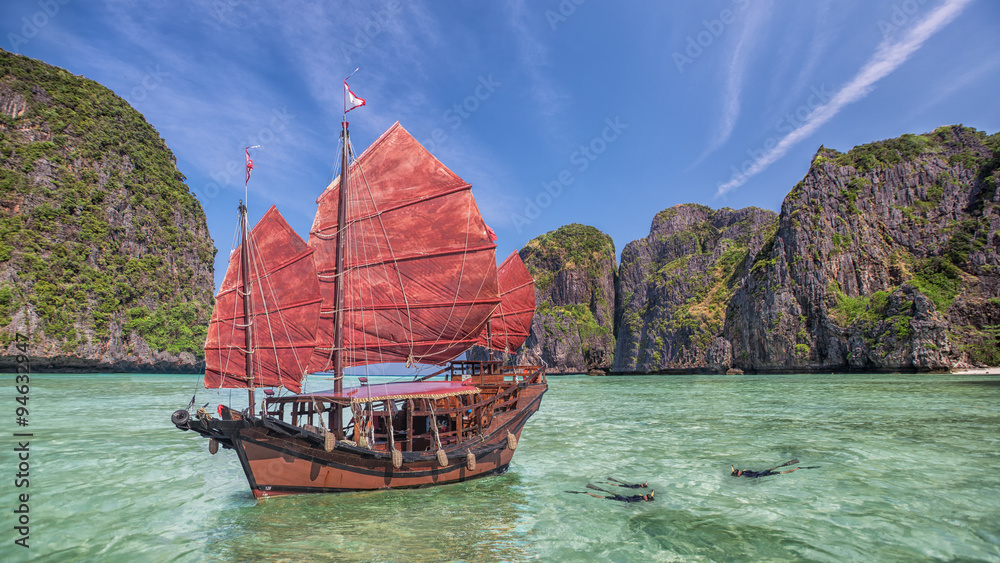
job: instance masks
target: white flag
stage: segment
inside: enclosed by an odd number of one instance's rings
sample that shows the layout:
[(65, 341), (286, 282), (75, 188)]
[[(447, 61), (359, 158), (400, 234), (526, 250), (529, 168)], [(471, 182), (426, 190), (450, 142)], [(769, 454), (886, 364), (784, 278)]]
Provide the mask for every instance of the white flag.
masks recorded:
[(347, 82), (346, 78), (344, 82), (345, 92), (345, 107), (344, 114), (358, 107), (364, 106), (367, 102), (365, 100), (356, 96), (351, 90)]

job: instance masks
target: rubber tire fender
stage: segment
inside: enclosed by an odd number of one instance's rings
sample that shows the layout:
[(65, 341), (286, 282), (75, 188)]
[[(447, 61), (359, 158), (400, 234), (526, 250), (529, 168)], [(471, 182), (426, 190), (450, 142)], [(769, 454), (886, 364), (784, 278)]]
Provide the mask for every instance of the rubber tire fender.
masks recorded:
[(180, 409), (171, 414), (171, 422), (177, 426), (183, 426), (188, 422), (190, 418), (190, 414), (186, 409)]

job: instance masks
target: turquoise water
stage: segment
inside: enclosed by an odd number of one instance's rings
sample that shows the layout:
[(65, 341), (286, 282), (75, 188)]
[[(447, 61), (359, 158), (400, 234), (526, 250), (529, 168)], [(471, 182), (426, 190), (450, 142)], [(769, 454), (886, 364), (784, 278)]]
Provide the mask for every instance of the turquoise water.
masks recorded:
[[(525, 429), (509, 472), (500, 477), (423, 490), (288, 497), (255, 502), (232, 451), (209, 456), (205, 439), (176, 430), (169, 421), (170, 412), (185, 405), (199, 385), (197, 376), (121, 375), (32, 375), (30, 397), (30, 487), (15, 489), (14, 424), (15, 400), (6, 392), (0, 410), (0, 428), (9, 441), (2, 449), (0, 560), (93, 561), (823, 561), (1000, 560), (1000, 377), (945, 375), (552, 377), (542, 407)], [(627, 504), (563, 492), (601, 483), (604, 477), (647, 481), (657, 490), (654, 503)], [(760, 470), (794, 457), (819, 468), (759, 479), (728, 477), (730, 464)], [(30, 492), (30, 548), (13, 545), (15, 494)], [(227, 399), (230, 394), (198, 390), (199, 404)], [(7, 390), (14, 377), (4, 376)]]

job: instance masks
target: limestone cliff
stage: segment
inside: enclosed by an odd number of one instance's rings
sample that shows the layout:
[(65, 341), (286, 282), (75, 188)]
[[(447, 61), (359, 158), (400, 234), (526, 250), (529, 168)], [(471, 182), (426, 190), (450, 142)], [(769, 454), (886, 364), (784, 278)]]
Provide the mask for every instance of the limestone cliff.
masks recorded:
[(648, 237), (629, 243), (623, 250), (617, 286), (617, 342), (613, 372), (649, 372), (705, 370), (716, 371), (728, 369), (731, 364), (729, 343), (719, 337), (725, 320), (726, 304), (746, 271), (745, 264), (752, 259), (777, 224), (777, 213), (757, 208), (712, 210), (702, 205), (689, 204), (675, 206), (656, 214)]
[(11, 368), (16, 350), (11, 342), (17, 333), (28, 335), (33, 371), (78, 370), (193, 371), (199, 369), (208, 317), (212, 308), (214, 248), (200, 204), (189, 191), (171, 153), (155, 130), (125, 101), (97, 83), (34, 60), (0, 51), (0, 370)]
[(846, 153), (820, 148), (805, 178), (783, 200), (778, 228), (752, 262), (747, 275), (728, 304), (723, 335), (730, 343), (735, 367), (757, 371), (902, 370), (927, 371), (971, 364), (997, 364), (1000, 359), (996, 339), (1000, 309), (1000, 284), (997, 253), (1000, 206), (996, 188), (1000, 161), (1000, 137), (957, 126), (857, 147)]
[(535, 280), (537, 308), (530, 334), (519, 354), (519, 360), (528, 363), (544, 362), (552, 373), (604, 372), (612, 368), (614, 344), (614, 290), (616, 271), (616, 255), (613, 241), (609, 236), (590, 226), (571, 224), (533, 239), (519, 253)]
[[(1000, 365), (1000, 193), (1000, 134), (988, 135), (966, 127), (950, 125), (922, 135), (910, 135), (860, 146), (844, 153), (820, 147), (805, 178), (785, 197), (780, 214), (756, 208), (714, 210), (697, 204), (679, 205), (656, 214), (648, 237), (626, 244), (616, 276), (610, 239), (587, 267), (577, 258), (581, 240), (599, 240), (584, 234), (588, 228), (572, 225), (537, 238), (521, 253), (539, 282), (539, 308), (524, 358), (542, 357), (555, 372), (606, 371), (621, 373), (723, 372), (733, 369), (758, 372), (933, 371), (973, 365)], [(609, 325), (607, 303), (615, 302), (614, 322)]]

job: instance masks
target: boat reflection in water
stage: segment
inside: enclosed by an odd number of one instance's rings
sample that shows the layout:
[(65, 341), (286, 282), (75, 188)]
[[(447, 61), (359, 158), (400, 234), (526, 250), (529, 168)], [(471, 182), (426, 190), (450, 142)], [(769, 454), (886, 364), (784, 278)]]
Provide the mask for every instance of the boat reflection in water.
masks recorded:
[[(204, 550), (224, 560), (284, 558), (315, 560), (318, 553), (336, 553), (337, 560), (380, 561), (522, 561), (532, 559), (530, 538), (525, 522), (530, 520), (529, 503), (518, 475), (512, 472), (502, 477), (413, 492), (362, 492), (337, 495), (310, 495), (284, 499), (279, 503), (264, 503), (258, 506), (249, 505), (224, 512), (215, 532)], [(392, 538), (385, 542), (376, 538)]]

